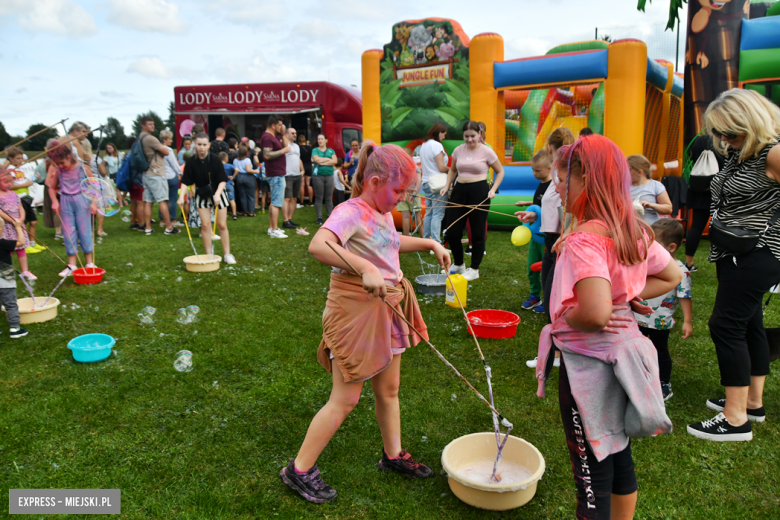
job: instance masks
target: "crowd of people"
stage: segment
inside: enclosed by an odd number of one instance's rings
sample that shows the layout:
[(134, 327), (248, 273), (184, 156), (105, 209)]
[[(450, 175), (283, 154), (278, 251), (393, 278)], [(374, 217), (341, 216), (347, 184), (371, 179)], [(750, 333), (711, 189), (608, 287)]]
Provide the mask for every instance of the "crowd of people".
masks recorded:
[[(707, 219), (711, 218), (709, 260), (717, 265), (718, 289), (709, 325), (726, 396), (709, 398), (704, 404), (718, 415), (686, 427), (691, 436), (714, 441), (752, 440), (752, 422), (764, 422), (763, 387), (769, 368), (769, 346), (763, 325), (762, 296), (780, 282), (780, 116), (780, 109), (754, 91), (736, 89), (722, 93), (704, 113), (709, 135), (697, 141), (694, 155), (709, 150), (719, 154), (718, 172), (692, 202), (694, 223), (685, 237), (664, 185), (652, 179), (652, 164), (642, 155), (625, 156), (613, 141), (585, 130), (577, 138), (566, 128), (555, 129), (530, 163), (539, 185), (532, 200), (516, 202), (528, 208), (515, 213), (522, 222), (538, 225), (539, 240), (529, 246), (526, 264), (530, 293), (522, 308), (546, 315), (548, 323), (541, 332), (537, 357), (526, 364), (536, 370), (540, 397), (552, 369), (559, 367), (559, 404), (577, 492), (577, 518), (632, 518), (638, 490), (630, 439), (668, 433), (673, 428), (663, 403), (672, 397), (670, 339), (678, 306), (683, 309), (682, 340), (693, 335), (692, 276), (694, 254)], [(357, 402), (364, 381), (371, 378), (384, 448), (379, 468), (414, 478), (429, 478), (434, 472), (410, 456), (401, 443), (398, 394), (401, 354), (428, 337), (412, 285), (401, 275), (399, 253), (431, 251), (442, 269), (476, 281), (486, 253), (487, 211), (505, 176), (500, 159), (485, 141), (485, 124), (468, 120), (463, 127), (463, 142), (448, 156), (443, 143), (448, 127), (435, 123), (417, 152), (396, 146), (354, 141), (341, 159), (320, 133), (315, 147), (277, 116), (272, 114), (258, 143), (230, 138), (217, 128), (213, 142), (198, 124), (176, 154), (169, 130), (154, 138), (154, 120), (144, 117), (137, 145), (147, 165), (139, 182), (117, 195), (120, 205), (130, 200), (133, 228), (151, 236), (154, 203), (165, 235), (178, 235), (180, 226), (198, 227), (207, 252), (220, 239), (226, 263), (233, 264), (227, 219), (252, 216), (269, 201), (269, 237), (285, 239), (287, 228), (308, 235), (294, 220), (296, 210), (307, 199), (314, 204), (319, 229), (309, 244), (310, 254), (333, 269), (317, 359), (332, 374), (333, 389), (327, 404), (314, 416), (298, 453), (281, 472), (281, 479), (307, 500), (318, 503), (334, 500), (338, 493), (323, 481), (316, 460)], [(125, 162), (112, 142), (101, 159), (84, 143), (89, 127), (76, 122), (64, 138), (50, 141), (43, 175), (45, 184), (44, 226), (55, 228), (67, 251), (68, 265), (59, 276), (71, 275), (79, 247), (92, 267), (92, 226), (99, 221), (96, 201), (82, 197), (82, 181), (88, 177), (115, 179)], [(9, 149), (7, 168), (0, 170), (0, 217), (5, 221), (0, 246), (0, 299), (6, 307), (12, 338), (27, 334), (19, 325), (11, 252), (16, 254), (22, 278), (33, 280), (26, 255), (35, 251), (36, 218), (24, 196), (30, 181), (14, 173), (23, 160), (20, 150)], [(407, 226), (399, 236), (390, 213), (397, 206), (420, 230), (417, 238)], [(469, 229), (471, 265), (465, 268), (462, 236)], [(428, 209), (423, 222), (415, 220), (421, 194)], [(447, 174), (443, 187), (432, 188), (435, 175)], [(685, 238), (685, 263), (675, 258)], [(541, 274), (530, 267), (541, 262)]]

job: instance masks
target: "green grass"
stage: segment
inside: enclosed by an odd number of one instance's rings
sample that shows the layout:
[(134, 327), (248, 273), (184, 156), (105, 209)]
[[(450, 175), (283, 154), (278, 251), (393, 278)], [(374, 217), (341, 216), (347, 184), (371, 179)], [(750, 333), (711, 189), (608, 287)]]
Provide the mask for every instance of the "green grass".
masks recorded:
[[(535, 355), (544, 318), (519, 309), (528, 294), (524, 249), (511, 246), (508, 231), (490, 231), (481, 280), (469, 284), (468, 309), (497, 308), (517, 312), (523, 320), (514, 339), (480, 341), (493, 370), (497, 408), (516, 425), (515, 433), (540, 448), (548, 467), (534, 499), (520, 510), (499, 514), (473, 509), (452, 496), (439, 460), (444, 446), (456, 437), (492, 428), (488, 409), (422, 344), (403, 355), (401, 397), (404, 447), (435, 470), (436, 478), (412, 482), (376, 470), (382, 447), (368, 384), (359, 403), (319, 460), (325, 479), (339, 491), (338, 500), (318, 507), (305, 502), (279, 482), (278, 471), (297, 450), (312, 417), (330, 395), (330, 377), (315, 360), (330, 270), (307, 254), (308, 239), (293, 234), (288, 240), (272, 240), (266, 236), (267, 215), (229, 223), (233, 250), (239, 264), (210, 274), (186, 273), (181, 259), (192, 253), (185, 234), (167, 238), (156, 226), (153, 237), (130, 231), (118, 216), (106, 220), (107, 237), (97, 249), (97, 263), (108, 270), (103, 284), (79, 287), (69, 279), (56, 294), (63, 301), (57, 320), (31, 326), (28, 337), (11, 342), (3, 319), (0, 354), (0, 488), (121, 488), (123, 518), (231, 519), (236, 518), (572, 518), (576, 499), (557, 403), (557, 373), (548, 384), (549, 398), (537, 399), (535, 374), (524, 363)], [(671, 435), (633, 441), (640, 492), (636, 518), (777, 518), (780, 510), (780, 396), (777, 373), (768, 376), (765, 398), (769, 421), (755, 426), (753, 442), (718, 444), (697, 439), (685, 433), (685, 424), (711, 417), (704, 400), (723, 395), (714, 350), (706, 328), (716, 289), (714, 267), (706, 263), (705, 240), (696, 259), (701, 271), (694, 274), (694, 337), (682, 343), (679, 328), (672, 335), (674, 397), (667, 404), (675, 429)], [(484, 374), (472, 340), (466, 334), (460, 311), (443, 305), (443, 298), (419, 300), (433, 342), (482, 392), (486, 390)], [(115, 356), (93, 366), (75, 363), (66, 345), (73, 336), (99, 331), (116, 337)], [(63, 265), (46, 252), (30, 257), (31, 270), (39, 276), (36, 294), (49, 294)], [(192, 303), (201, 307), (200, 322), (182, 326), (175, 321), (176, 310)], [(174, 354), (183, 348), (193, 351), (194, 371), (180, 374), (173, 369)], [(421, 274), (416, 254), (403, 255), (401, 265), (409, 279)], [(154, 326), (140, 326), (137, 314), (147, 304), (157, 308)], [(62, 256), (65, 249), (52, 240), (53, 232), (39, 226), (39, 237)], [(314, 211), (298, 210), (296, 220), (314, 230)], [(778, 306), (772, 303), (765, 318), (768, 327), (778, 324)], [(0, 500), (0, 513), (7, 513), (7, 502)]]

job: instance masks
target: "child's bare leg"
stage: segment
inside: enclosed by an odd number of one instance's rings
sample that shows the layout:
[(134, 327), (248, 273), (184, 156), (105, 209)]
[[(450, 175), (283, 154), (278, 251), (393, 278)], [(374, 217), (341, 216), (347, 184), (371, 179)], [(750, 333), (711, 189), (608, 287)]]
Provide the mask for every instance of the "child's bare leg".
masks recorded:
[(89, 264), (93, 263), (93, 253), (85, 253), (85, 261), (88, 265)]
[(401, 211), (402, 221), (402, 234), (406, 236), (410, 234), (410, 211)]
[(32, 242), (36, 242), (36, 233), (37, 221), (34, 221), (29, 224), (28, 232), (28, 236)]
[(216, 217), (217, 223), (218, 233), (221, 238), (224, 255), (230, 254), (230, 249), (229, 234), (227, 226), (227, 208), (222, 208), (217, 211)]
[(401, 440), (400, 408), (398, 396), (400, 384), (400, 373), (401, 355), (395, 355), (390, 365), (372, 379), (372, 387), (375, 395), (376, 415), (382, 436), (385, 453), (390, 458), (397, 458), (402, 451)]
[[(20, 267), (21, 272), (27, 272), (29, 269), (27, 256), (28, 255), (24, 254), (20, 256), (18, 250), (17, 252), (17, 256)], [(24, 253), (23, 249), (22, 251), (21, 249), (22, 253)]]
[(97, 231), (99, 234), (104, 232), (103, 227), (104, 218), (105, 218), (103, 214), (98, 213), (97, 216), (98, 229)]
[(207, 255), (211, 253), (212, 237), (211, 208), (198, 208), (198, 213), (201, 220), (201, 229), (202, 241)]
[(310, 425), (303, 443), (295, 459), (295, 466), (298, 471), (307, 471), (313, 467), (320, 455), (342, 423), (358, 403), (363, 385), (362, 382), (345, 383), (341, 372), (337, 364), (333, 361), (333, 388), (329, 399), (325, 406), (321, 408), (312, 421)]
[(228, 203), (230, 203), (231, 211), (233, 216), (236, 216), (236, 205), (235, 200), (232, 200)]

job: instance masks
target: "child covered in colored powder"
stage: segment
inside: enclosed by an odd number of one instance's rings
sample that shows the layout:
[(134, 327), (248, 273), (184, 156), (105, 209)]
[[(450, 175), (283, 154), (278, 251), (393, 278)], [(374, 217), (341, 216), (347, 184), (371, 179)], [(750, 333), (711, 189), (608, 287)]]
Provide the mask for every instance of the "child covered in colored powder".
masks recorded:
[[(543, 244), (533, 240), (528, 243), (527, 264), (527, 276), (529, 281), (530, 291), (529, 297), (520, 307), (526, 310), (533, 310), (538, 313), (544, 313), (544, 308), (541, 297), (542, 291), (542, 284), (540, 271), (532, 271), (531, 266), (536, 263), (542, 261), (545, 248)], [(534, 177), (540, 181), (534, 194), (532, 201), (517, 201), (516, 206), (528, 206), (535, 205), (541, 208), (542, 198), (552, 181), (551, 172), (551, 162), (547, 150), (541, 149), (531, 158), (531, 165)], [(515, 213), (521, 221), (526, 218), (529, 211), (519, 211)]]
[(603, 136), (592, 135), (560, 148), (555, 167), (558, 177), (557, 190), (573, 224), (563, 235), (556, 245), (558, 255), (550, 300), (551, 323), (544, 328), (540, 339), (536, 374), (539, 381), (539, 396), (544, 397), (544, 383), (552, 369), (555, 348), (562, 352), (559, 382), (559, 404), (577, 491), (577, 519), (632, 518), (637, 499), (637, 483), (629, 438), (647, 437), (671, 432), (672, 424), (666, 413), (661, 391), (656, 354), (651, 342), (639, 331), (632, 309), (649, 311), (638, 302), (667, 293), (679, 284), (683, 275), (666, 250), (653, 239), (652, 229), (636, 217), (629, 193), (630, 175), (626, 158), (616, 144)]
[(30, 280), (35, 280), (38, 278), (29, 271), (26, 248), (29, 241), (27, 233), (23, 228), (25, 219), (24, 214), (25, 212), (22, 203), (18, 194), (11, 190), (13, 186), (14, 176), (10, 171), (4, 169), (0, 169), (0, 211), (0, 218), (2, 218), (4, 224), (1, 239), (17, 241), (17, 226), (22, 226), (22, 235), (24, 239), (22, 244), (12, 249), (16, 253), (22, 276)]
[[(60, 146), (56, 140), (50, 143), (48, 157), (58, 168), (47, 175), (46, 184), (49, 190), (52, 201), (52, 209), (61, 219), (64, 238), (63, 242), (68, 256), (68, 265), (58, 276), (65, 277), (70, 276), (77, 268), (76, 263), (79, 244), (84, 253), (86, 262), (85, 267), (90, 268), (96, 267), (93, 261), (93, 245), (91, 216), (97, 214), (97, 201), (90, 203), (81, 191), (81, 182), (92, 173), (87, 172), (68, 146)], [(59, 197), (57, 191), (59, 185)]]
[[(651, 340), (657, 352), (661, 385), (665, 401), (673, 395), (670, 379), (672, 368), (672, 360), (669, 352), (668, 343), (671, 330), (675, 324), (674, 315), (678, 307), (682, 307), (683, 312), (682, 339), (686, 339), (692, 335), (692, 308), (691, 293), (692, 283), (689, 271), (680, 260), (675, 260), (683, 275), (682, 280), (678, 286), (665, 294), (642, 303), (652, 308), (653, 313), (649, 315), (635, 314), (641, 332)], [(669, 252), (673, 258), (683, 239), (684, 233), (683, 226), (676, 220), (669, 218), (664, 218), (656, 221), (651, 226), (655, 234), (655, 240)]]
[[(24, 228), (20, 219), (11, 226), (16, 238), (5, 238), (12, 235), (4, 230), (3, 235), (0, 239), (0, 302), (5, 307), (9, 328), (9, 334), (12, 339), (20, 338), (28, 334), (27, 330), (20, 327), (20, 316), (17, 302), (15, 274), (10, 253), (23, 247), (26, 241)], [(6, 171), (0, 168), (0, 177), (7, 177)], [(9, 227), (9, 222), (4, 225)], [(1, 180), (0, 185), (5, 184)]]
[[(399, 253), (430, 250), (434, 252), (441, 267), (449, 269), (449, 254), (436, 241), (397, 235), (390, 212), (407, 196), (408, 189), (415, 181), (415, 164), (400, 147), (393, 145), (378, 146), (367, 144), (361, 152), (358, 170), (353, 180), (353, 198), (337, 206), (312, 240), (308, 250), (318, 260), (333, 267), (327, 303), (323, 316), (323, 339), (318, 350), (318, 361), (332, 374), (333, 388), (328, 403), (314, 416), (299, 452), (280, 473), (282, 481), (311, 503), (322, 503), (336, 499), (337, 492), (322, 480), (316, 461), (334, 434), (359, 401), (364, 381), (371, 379), (376, 401), (376, 413), (384, 448), (378, 468), (384, 471), (393, 471), (411, 478), (428, 478), (434, 474), (430, 468), (414, 460), (401, 444), (399, 390), (401, 354), (421, 340), (380, 298), (396, 306), (427, 340), (427, 328), (422, 318), (412, 286), (400, 270)], [(349, 267), (325, 242), (331, 243), (359, 274), (352, 274)]]
[(24, 220), (27, 231), (29, 245), (26, 248), (26, 253), (31, 254), (38, 253), (46, 249), (35, 243), (37, 221), (37, 216), (32, 205), (33, 199), (29, 192), (29, 187), (33, 185), (33, 182), (26, 178), (24, 173), (20, 168), (24, 161), (24, 152), (20, 147), (12, 146), (5, 151), (9, 161), (8, 171), (13, 177), (13, 186), (10, 188), (19, 195), (24, 211)]

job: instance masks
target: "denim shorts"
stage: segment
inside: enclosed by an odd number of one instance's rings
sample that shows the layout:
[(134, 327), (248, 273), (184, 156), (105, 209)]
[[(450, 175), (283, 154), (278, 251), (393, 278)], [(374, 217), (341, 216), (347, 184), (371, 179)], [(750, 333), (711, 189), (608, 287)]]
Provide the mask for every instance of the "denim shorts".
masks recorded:
[(228, 181), (226, 184), (225, 190), (227, 193), (229, 201), (231, 201), (235, 200), (235, 189), (232, 181)]
[(280, 176), (276, 177), (268, 177), (267, 180), (270, 186), (271, 196), (271, 205), (280, 208), (283, 206), (285, 187), (286, 189), (286, 181), (284, 176)]
[(151, 203), (164, 201), (168, 201), (169, 195), (169, 191), (167, 179), (165, 177), (149, 174), (143, 174), (143, 183), (144, 185), (143, 200), (145, 202)]

